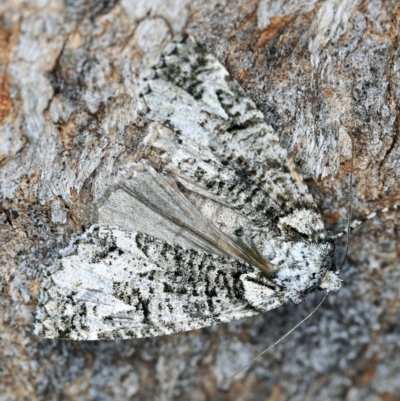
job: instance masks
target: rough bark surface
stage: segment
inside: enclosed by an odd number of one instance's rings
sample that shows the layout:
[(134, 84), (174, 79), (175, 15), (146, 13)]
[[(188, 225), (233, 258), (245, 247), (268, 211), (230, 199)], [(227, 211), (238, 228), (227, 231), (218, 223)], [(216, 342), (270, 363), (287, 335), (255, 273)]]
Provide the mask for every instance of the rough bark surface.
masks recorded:
[(41, 1), (21, 2), (7, 0), (0, 3), (0, 263), (1, 267), (0, 324), (0, 400), (250, 400), (400, 400), (398, 369), (400, 365), (399, 217), (392, 213), (382, 214), (357, 230), (351, 237), (349, 256), (343, 270), (345, 286), (338, 294), (330, 295), (318, 315), (233, 380), (228, 377), (305, 316), (318, 303), (318, 295), (310, 297), (305, 304), (285, 306), (259, 316), (196, 331), (150, 339), (89, 342), (45, 340), (33, 336), (33, 318), (43, 270), (54, 262), (59, 250), (65, 247), (74, 233), (80, 233), (90, 226), (93, 206), (113, 178), (113, 173), (139, 156), (133, 152), (139, 138), (144, 135), (147, 118), (136, 102), (140, 84), (171, 38), (184, 32), (191, 34), (229, 70), (259, 107), (293, 157), (314, 195), (328, 228), (337, 232), (345, 226), (351, 154), (354, 150), (354, 216), (363, 218), (368, 212), (398, 203), (400, 191), (399, 107), (400, 87), (399, 46), (400, 8), (396, 1), (287, 1), (279, 0), (196, 1), (180, 0)]

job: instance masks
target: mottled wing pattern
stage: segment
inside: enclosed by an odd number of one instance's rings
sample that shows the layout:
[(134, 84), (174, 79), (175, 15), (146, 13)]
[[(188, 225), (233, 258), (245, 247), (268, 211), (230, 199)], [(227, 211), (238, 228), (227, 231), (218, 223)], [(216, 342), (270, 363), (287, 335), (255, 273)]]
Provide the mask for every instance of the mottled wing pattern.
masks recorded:
[[(334, 247), (326, 238), (324, 225), (308, 190), (272, 130), (254, 104), (218, 61), (188, 37), (169, 45), (147, 81), (142, 97), (154, 122), (150, 125), (142, 146), (150, 150), (153, 158), (138, 161), (132, 170), (115, 184), (98, 205), (94, 218), (98, 225), (74, 241), (44, 283), (37, 316), (36, 332), (42, 336), (78, 339), (107, 339), (152, 336), (203, 327), (264, 312), (288, 301), (300, 302), (312, 288), (318, 287), (332, 265)], [(329, 288), (338, 289), (341, 281), (330, 274)]]
[[(234, 81), (223, 66), (211, 55), (207, 53), (191, 38), (187, 37), (182, 42), (171, 44), (155, 68), (153, 77), (148, 82), (147, 92), (143, 95), (152, 116), (170, 129), (170, 133), (159, 132), (148, 139), (148, 144), (161, 149), (169, 155), (164, 169), (180, 179), (183, 186), (189, 189), (198, 186), (210, 194), (218, 197), (231, 208), (239, 211), (258, 226), (276, 226), (278, 220), (311, 241), (325, 235), (324, 226), (311, 194), (270, 126), (266, 123), (263, 115), (246, 95), (238, 83)], [(291, 223), (300, 211), (304, 211), (302, 225)]]
[(94, 226), (68, 249), (63, 252), (63, 257), (45, 281), (45, 285), (41, 295), (44, 306), (38, 310), (36, 332), (43, 337), (81, 340), (118, 339), (154, 336), (198, 328), (257, 314), (279, 306), (282, 302), (258, 269), (237, 261), (205, 253), (170, 245), (147, 235), (118, 229)]

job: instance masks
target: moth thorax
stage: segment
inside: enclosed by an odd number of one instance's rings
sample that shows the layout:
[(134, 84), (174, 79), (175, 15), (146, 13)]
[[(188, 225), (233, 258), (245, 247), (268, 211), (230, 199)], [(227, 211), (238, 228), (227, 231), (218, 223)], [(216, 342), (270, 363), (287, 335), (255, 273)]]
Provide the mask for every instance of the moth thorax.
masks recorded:
[(338, 291), (341, 287), (343, 282), (342, 281), (338, 274), (332, 271), (328, 270), (325, 275), (322, 279), (319, 285), (320, 288), (325, 290), (328, 292), (334, 291), (334, 292)]

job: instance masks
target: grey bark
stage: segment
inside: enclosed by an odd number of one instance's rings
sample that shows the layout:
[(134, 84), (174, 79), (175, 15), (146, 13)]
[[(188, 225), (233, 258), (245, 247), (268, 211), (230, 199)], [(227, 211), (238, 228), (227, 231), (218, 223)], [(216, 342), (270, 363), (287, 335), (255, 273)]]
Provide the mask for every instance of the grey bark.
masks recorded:
[(398, 40), (400, 9), (396, 1), (235, 1), (231, 2), (174, 0), (118, 1), (36, 1), (20, 3), (9, 0), (0, 3), (0, 263), (1, 267), (0, 324), (0, 400), (172, 400), (395, 400), (400, 398), (398, 371), (400, 364), (399, 222), (395, 213), (382, 214), (357, 230), (351, 237), (349, 256), (342, 272), (346, 287), (329, 297), (318, 314), (246, 371), (229, 381), (229, 376), (296, 324), (318, 303), (318, 294), (309, 298), (305, 304), (284, 306), (264, 315), (196, 331), (150, 339), (103, 342), (83, 342), (44, 340), (33, 336), (33, 318), (43, 270), (52, 263), (74, 233), (82, 233), (91, 223), (91, 212), (103, 189), (113, 180), (113, 172), (135, 160), (135, 139), (144, 134), (145, 118), (135, 102), (141, 80), (156, 61), (164, 46), (175, 36), (187, 31), (220, 60), (256, 103), (291, 154), (314, 195), (328, 228), (336, 233), (345, 226), (351, 154), (354, 150), (354, 215), (360, 218), (372, 211), (395, 204), (399, 199), (400, 168), (399, 129), (400, 66)]

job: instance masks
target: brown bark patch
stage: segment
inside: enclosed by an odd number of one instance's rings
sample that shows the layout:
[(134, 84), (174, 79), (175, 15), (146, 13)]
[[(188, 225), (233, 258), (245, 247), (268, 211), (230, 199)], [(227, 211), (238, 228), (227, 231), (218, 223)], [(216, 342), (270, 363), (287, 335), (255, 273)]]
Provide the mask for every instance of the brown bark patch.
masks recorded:
[(76, 130), (75, 118), (70, 118), (68, 122), (65, 126), (60, 126), (59, 133), (65, 150), (70, 150), (74, 147), (73, 142), (75, 136)]
[(400, 398), (396, 396), (394, 396), (388, 393), (389, 392), (385, 392), (381, 394), (382, 400), (385, 401), (400, 401)]
[(263, 31), (259, 36), (255, 44), (255, 50), (257, 50), (261, 47), (283, 29), (286, 25), (292, 21), (294, 15), (288, 15), (284, 16), (276, 16), (271, 18), (271, 21), (267, 28), (263, 30)]
[(11, 34), (4, 27), (0, 25), (0, 68), (5, 66), (5, 70), (0, 76), (0, 124), (9, 113), (11, 109), (11, 99), (9, 95), (9, 89), (8, 85), (9, 81), (9, 77), (7, 73), (7, 66), (9, 62), (9, 43)]
[(369, 386), (376, 374), (376, 365), (380, 364), (379, 363), (379, 361), (375, 356), (366, 367), (366, 369), (362, 372), (361, 377), (361, 382), (363, 386)]
[(10, 32), (5, 29), (0, 24), (0, 65), (7, 65), (9, 61), (9, 44)]
[(238, 79), (239, 83), (242, 83), (246, 81), (248, 77), (248, 73), (247, 69), (243, 69)]
[[(9, 81), (8, 74), (4, 73), (0, 78), (0, 123), (4, 120), (9, 113), (11, 109), (11, 106), (12, 102), (9, 94), (8, 79)], [(2, 50), (0, 48), (0, 54)]]
[(332, 214), (326, 214), (324, 215), (324, 219), (325, 223), (329, 226), (334, 225), (341, 217), (340, 213), (338, 212), (336, 212)]

